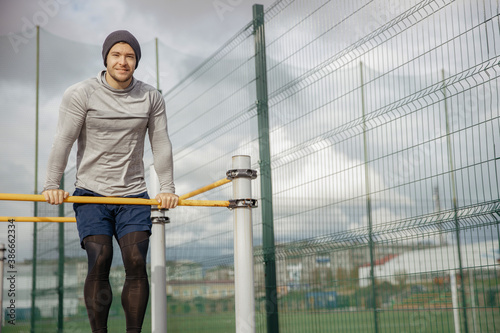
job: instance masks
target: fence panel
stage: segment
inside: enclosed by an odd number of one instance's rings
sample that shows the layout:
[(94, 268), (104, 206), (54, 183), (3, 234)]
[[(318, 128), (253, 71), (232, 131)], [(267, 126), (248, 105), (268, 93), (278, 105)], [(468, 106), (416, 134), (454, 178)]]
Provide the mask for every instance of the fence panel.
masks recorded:
[[(454, 330), (456, 319), (462, 331), (496, 331), (498, 318), (499, 200), (498, 158), (499, 126), (498, 95), (498, 9), (493, 0), (480, 3), (450, 0), (389, 2), (379, 1), (296, 1), (278, 1), (265, 12), (275, 238), (280, 330), (284, 332), (370, 331), (377, 332), (446, 332)], [(249, 25), (165, 96), (169, 109), (174, 143), (178, 183), (208, 175), (227, 166), (230, 154), (250, 154), (253, 161), (259, 161), (257, 125), (255, 114), (251, 39)], [(167, 249), (167, 257), (177, 261), (187, 259), (205, 271), (205, 284), (214, 271), (225, 272), (231, 264), (231, 227), (224, 212), (201, 211), (192, 217), (175, 211), (166, 241), (176, 245)], [(266, 331), (266, 310), (262, 239), (262, 222), (259, 210), (254, 210), (254, 228), (257, 319), (258, 331)], [(204, 314), (190, 312), (190, 318), (205, 318)], [(254, 194), (259, 199), (259, 183), (254, 182)]]

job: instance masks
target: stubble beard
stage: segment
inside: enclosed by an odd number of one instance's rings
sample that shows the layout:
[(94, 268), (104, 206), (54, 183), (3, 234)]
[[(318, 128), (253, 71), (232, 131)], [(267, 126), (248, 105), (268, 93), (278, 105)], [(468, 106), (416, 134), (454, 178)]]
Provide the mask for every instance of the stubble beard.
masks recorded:
[(108, 72), (108, 73), (114, 81), (122, 83), (126, 82), (130, 80), (132, 76), (132, 74), (128, 73), (127, 74), (125, 77), (126, 78), (121, 78), (113, 73), (109, 71)]

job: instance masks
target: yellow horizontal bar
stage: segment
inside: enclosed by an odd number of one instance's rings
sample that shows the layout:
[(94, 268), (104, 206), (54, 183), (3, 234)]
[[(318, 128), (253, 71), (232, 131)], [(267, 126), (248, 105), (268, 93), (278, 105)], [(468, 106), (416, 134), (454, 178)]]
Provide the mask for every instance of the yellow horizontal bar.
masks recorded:
[(228, 183), (232, 180), (225, 178), (211, 184), (198, 189), (180, 196), (179, 199), (182, 200), (186, 199), (205, 192), (210, 190)]
[[(159, 205), (158, 201), (154, 199), (128, 198), (116, 197), (102, 197), (80, 196), (70, 196), (63, 201), (66, 203), (86, 203), (109, 204), (122, 204), (145, 205)], [(198, 200), (180, 200), (177, 206), (194, 206), (217, 207), (229, 207), (229, 201)], [(46, 202), (45, 196), (41, 195), (15, 194), (4, 193), (0, 193), (0, 200), (17, 201), (27, 201)]]
[(194, 206), (213, 207), (228, 207), (229, 205), (229, 201), (208, 200), (180, 200), (178, 204), (180, 206)]
[[(90, 203), (113, 204), (126, 204), (149, 205), (159, 205), (158, 201), (151, 199), (126, 198), (112, 197), (101, 197), (79, 196), (70, 196), (63, 202), (70, 203)], [(27, 201), (46, 202), (45, 196), (41, 195), (15, 194), (4, 193), (0, 193), (0, 200), (19, 201)]]
[(14, 222), (60, 222), (58, 223), (67, 222), (76, 222), (76, 219), (73, 217), (14, 217), (0, 216), (0, 222), (8, 222), (14, 220)]
[[(72, 217), (14, 217), (0, 216), (0, 222), (8, 222), (12, 220), (15, 222), (56, 222), (60, 223), (67, 222), (76, 222), (76, 219)], [(229, 201), (190, 200), (184, 200), (180, 202), (184, 206), (194, 206), (217, 207), (228, 207)], [(75, 198), (74, 196), (69, 198)]]

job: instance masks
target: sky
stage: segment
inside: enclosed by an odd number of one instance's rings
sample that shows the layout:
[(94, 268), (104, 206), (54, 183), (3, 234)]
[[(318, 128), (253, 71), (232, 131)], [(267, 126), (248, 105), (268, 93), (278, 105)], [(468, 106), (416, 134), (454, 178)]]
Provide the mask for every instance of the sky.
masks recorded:
[[(26, 65), (20, 70), (33, 71), (33, 49), (35, 41), (34, 26), (40, 25), (42, 38), (54, 43), (54, 50), (58, 47), (57, 41), (63, 41), (64, 46), (73, 43), (88, 45), (88, 54), (76, 53), (71, 61), (71, 65), (50, 77), (55, 93), (49, 94), (41, 92), (43, 108), (40, 119), (39, 182), (43, 182), (45, 165), (57, 118), (57, 111), (62, 93), (71, 82), (67, 82), (64, 71), (72, 71), (72, 76), (85, 79), (103, 69), (100, 49), (105, 38), (112, 31), (124, 29), (131, 31), (143, 46), (143, 59), (136, 73), (139, 79), (155, 85), (154, 42), (155, 38), (159, 40), (161, 85), (165, 90), (174, 85), (220, 48), (225, 42), (235, 35), (251, 21), (254, 1), (244, 0), (196, 0), (172, 1), (150, 0), (141, 1), (121, 0), (98, 1), (94, 0), (0, 0), (0, 36), (3, 51), (8, 51), (6, 58), (0, 60), (0, 68), (5, 80), (0, 80), (0, 87), (3, 91), (3, 106), (0, 110), (0, 115), (4, 128), (0, 135), (1, 142), (0, 193), (33, 193), (34, 173), (34, 128), (33, 106), (34, 88), (32, 83), (22, 82), (12, 71), (20, 71), (19, 68), (9, 68), (9, 60), (26, 57)], [(18, 260), (30, 257), (32, 252), (32, 223), (18, 223), (16, 229), (18, 249)], [(26, 202), (0, 202), (0, 216), (33, 216), (33, 204)], [(15, 105), (17, 109), (28, 110), (29, 118), (25, 115), (9, 112), (9, 105)], [(0, 242), (7, 243), (6, 225), (1, 227)], [(257, 2), (267, 8), (275, 0), (264, 0)], [(48, 71), (42, 67), (42, 75)], [(54, 59), (55, 70), (58, 60)]]
[[(0, 34), (18, 33), (34, 25), (38, 25), (56, 35), (68, 39), (91, 44), (100, 45), (109, 32), (120, 29), (129, 29), (142, 43), (157, 37), (162, 42), (171, 47), (194, 56), (205, 58), (213, 52), (251, 20), (254, 1), (242, 0), (202, 0), (170, 1), (148, 0), (143, 1), (117, 0), (103, 1), (63, 0), (1, 0), (0, 5)], [(274, 2), (269, 0), (259, 1), (265, 8)]]

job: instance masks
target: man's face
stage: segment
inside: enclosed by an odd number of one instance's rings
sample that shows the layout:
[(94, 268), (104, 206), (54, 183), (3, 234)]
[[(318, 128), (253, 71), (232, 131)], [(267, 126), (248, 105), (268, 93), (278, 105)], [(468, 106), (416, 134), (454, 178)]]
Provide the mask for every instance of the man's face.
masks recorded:
[(108, 83), (115, 88), (125, 88), (129, 85), (135, 70), (136, 60), (135, 52), (129, 44), (122, 42), (113, 45), (107, 56), (107, 72), (110, 77), (111, 81), (110, 83), (108, 77)]

